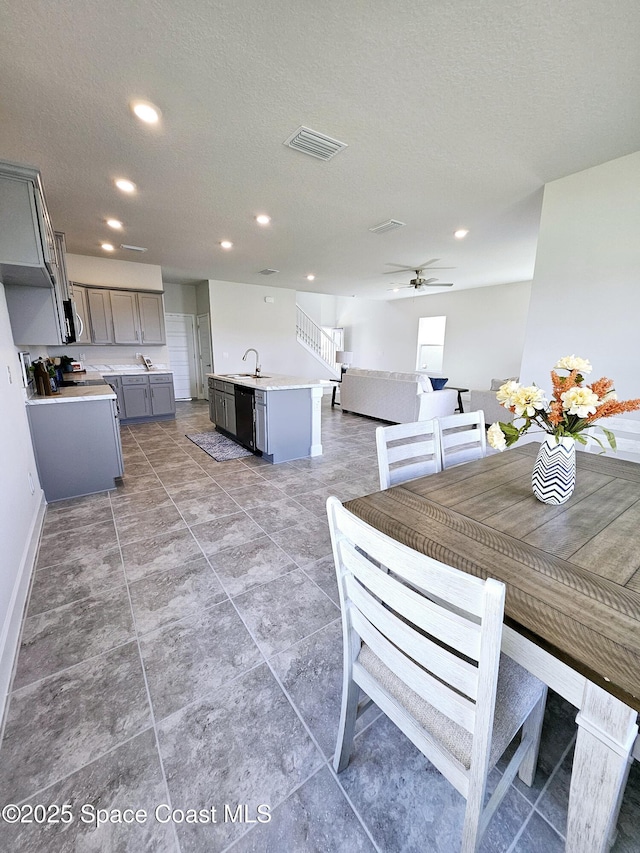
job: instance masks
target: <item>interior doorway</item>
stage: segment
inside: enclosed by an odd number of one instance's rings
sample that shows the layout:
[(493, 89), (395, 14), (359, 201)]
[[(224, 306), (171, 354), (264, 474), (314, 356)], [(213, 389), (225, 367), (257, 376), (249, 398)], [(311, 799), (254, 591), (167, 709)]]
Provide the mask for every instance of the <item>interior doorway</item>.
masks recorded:
[(199, 361), (198, 380), (198, 398), (208, 399), (208, 386), (207, 373), (212, 373), (212, 345), (210, 319), (210, 315), (206, 313), (197, 316), (198, 363)]
[(198, 376), (196, 356), (195, 324), (193, 315), (186, 314), (166, 313), (166, 322), (167, 344), (169, 352), (170, 363), (173, 374), (175, 396), (177, 400), (188, 400), (197, 397), (198, 391)]

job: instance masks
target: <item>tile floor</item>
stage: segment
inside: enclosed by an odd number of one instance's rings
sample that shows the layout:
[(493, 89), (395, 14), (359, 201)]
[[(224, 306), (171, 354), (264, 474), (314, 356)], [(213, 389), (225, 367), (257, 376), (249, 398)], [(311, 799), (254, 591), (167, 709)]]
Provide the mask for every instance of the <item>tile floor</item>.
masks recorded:
[[(385, 851), (455, 851), (459, 846), (463, 800), (398, 731), (372, 707), (362, 719), (351, 764), (338, 780), (329, 764), (336, 736), (341, 686), (341, 649), (339, 612), (324, 502), (331, 493), (345, 500), (377, 489), (374, 437), (376, 422), (323, 407), (323, 458), (271, 466), (254, 457), (217, 464), (184, 436), (211, 428), (204, 403), (184, 403), (175, 421), (122, 428), (127, 475), (115, 492), (53, 504), (47, 512), (0, 753), (0, 804), (72, 804), (74, 820), (69, 823), (1, 826), (2, 851), (226, 851)], [(482, 850), (553, 853), (562, 849), (576, 712), (556, 695), (549, 696), (538, 774), (531, 790), (516, 781), (492, 823)], [(625, 796), (615, 851), (640, 851), (640, 774), (635, 763)], [(146, 823), (92, 825), (97, 810), (147, 809)], [(206, 809), (216, 807), (216, 823), (164, 822), (170, 809)], [(270, 823), (254, 822), (261, 803), (272, 807)], [(491, 774), (492, 786), (500, 776), (500, 767)]]

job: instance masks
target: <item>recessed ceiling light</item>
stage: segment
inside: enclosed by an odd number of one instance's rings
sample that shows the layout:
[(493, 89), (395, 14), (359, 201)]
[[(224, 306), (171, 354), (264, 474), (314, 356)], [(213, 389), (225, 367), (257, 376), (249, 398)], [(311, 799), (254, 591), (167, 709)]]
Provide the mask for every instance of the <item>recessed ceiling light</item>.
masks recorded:
[(263, 225), (267, 225), (271, 222), (271, 217), (265, 214), (261, 214), (256, 216), (256, 220), (258, 224)]
[(121, 230), (123, 227), (123, 223), (120, 221), (116, 219), (107, 219), (106, 224), (110, 227), (117, 230)]
[(399, 287), (394, 287), (393, 290), (393, 292), (399, 292)]
[(310, 274), (306, 276), (306, 278), (308, 281), (312, 281), (315, 280), (315, 275), (311, 274)]
[(122, 178), (116, 180), (115, 183), (116, 187), (122, 191), (128, 193), (133, 193), (136, 189), (136, 185), (131, 181), (127, 179)]
[(138, 118), (148, 124), (154, 124), (158, 123), (162, 112), (154, 105), (149, 102), (143, 101), (135, 101), (131, 103), (131, 109)]
[(466, 229), (462, 228), (463, 229), (457, 229), (454, 233), (454, 237), (457, 239), (463, 239), (468, 235), (469, 231), (470, 230)]
[(101, 244), (101, 248), (105, 251), (110, 252), (114, 251), (114, 247), (111, 243), (104, 242)]
[(220, 242), (220, 246), (224, 249), (230, 249), (233, 247), (233, 243), (231, 241), (227, 240), (223, 240)]

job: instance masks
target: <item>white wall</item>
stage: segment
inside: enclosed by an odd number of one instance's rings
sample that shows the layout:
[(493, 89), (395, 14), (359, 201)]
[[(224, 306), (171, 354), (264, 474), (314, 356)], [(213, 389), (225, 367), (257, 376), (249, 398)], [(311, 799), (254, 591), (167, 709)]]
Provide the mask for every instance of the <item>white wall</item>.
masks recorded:
[(489, 388), (491, 378), (516, 375), (520, 368), (530, 291), (529, 281), (448, 293), (419, 296), (386, 302), (351, 298), (339, 298), (338, 303), (337, 325), (345, 327), (345, 347), (354, 353), (353, 366), (374, 369), (405, 371), (415, 371), (419, 317), (446, 316), (446, 334), (442, 375), (449, 378), (449, 384), (472, 389)]
[(640, 398), (638, 318), (640, 314), (640, 158), (639, 152), (548, 184), (545, 188), (521, 375), (527, 383), (533, 381), (550, 391), (549, 371), (559, 357), (573, 353), (589, 359), (594, 367), (593, 378), (604, 376), (614, 378), (619, 398)]
[[(247, 284), (209, 280), (209, 294), (213, 345), (213, 357), (214, 371), (220, 373), (240, 372), (254, 368), (254, 355), (250, 354), (246, 363), (241, 360), (247, 348), (254, 347), (259, 352), (262, 369), (265, 374), (275, 373), (306, 378), (331, 378), (330, 372), (298, 343), (296, 337), (296, 292), (291, 290)], [(273, 303), (264, 303), (267, 296), (273, 297)]]
[(121, 260), (67, 254), (66, 261), (69, 280), (84, 284), (141, 290), (163, 290), (161, 266)]
[(299, 306), (318, 326), (337, 328), (337, 297), (333, 295), (297, 291), (296, 300)]
[(196, 286), (192, 285), (183, 285), (165, 282), (163, 286), (164, 290), (164, 308), (166, 313), (174, 313), (195, 315), (197, 311)]
[[(44, 506), (33, 454), (25, 407), (25, 398), (16, 348), (13, 343), (3, 286), (0, 282), (0, 541), (1, 545), (0, 568), (0, 719), (10, 677), (34, 554), (29, 552), (30, 546), (36, 546), (39, 529), (39, 512)], [(32, 495), (28, 475), (33, 479), (34, 491)]]

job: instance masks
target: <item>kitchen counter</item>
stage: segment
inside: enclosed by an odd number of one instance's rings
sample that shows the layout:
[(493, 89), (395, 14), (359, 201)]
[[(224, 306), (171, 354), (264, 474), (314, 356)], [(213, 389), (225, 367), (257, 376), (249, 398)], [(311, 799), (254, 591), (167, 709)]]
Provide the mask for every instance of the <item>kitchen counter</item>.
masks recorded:
[(97, 365), (90, 365), (90, 371), (102, 376), (116, 376), (138, 374), (144, 375), (148, 374), (151, 375), (155, 373), (168, 373), (173, 374), (172, 370), (161, 365), (157, 365), (150, 370), (142, 365), (135, 364), (127, 365), (114, 365), (101, 364)]
[[(116, 400), (116, 395), (111, 386), (105, 382), (101, 385), (76, 386), (64, 387), (60, 388), (58, 392), (51, 396), (32, 396), (26, 400), (26, 406), (32, 406), (46, 404), (68, 403), (79, 402), (90, 400)], [(75, 374), (78, 378), (85, 374)]]
[(266, 391), (289, 390), (307, 388), (323, 387), (323, 383), (318, 380), (310, 380), (302, 378), (290, 376), (274, 374), (267, 374), (263, 377), (246, 376), (239, 374), (222, 374), (210, 373), (207, 377), (224, 381), (243, 386)]

